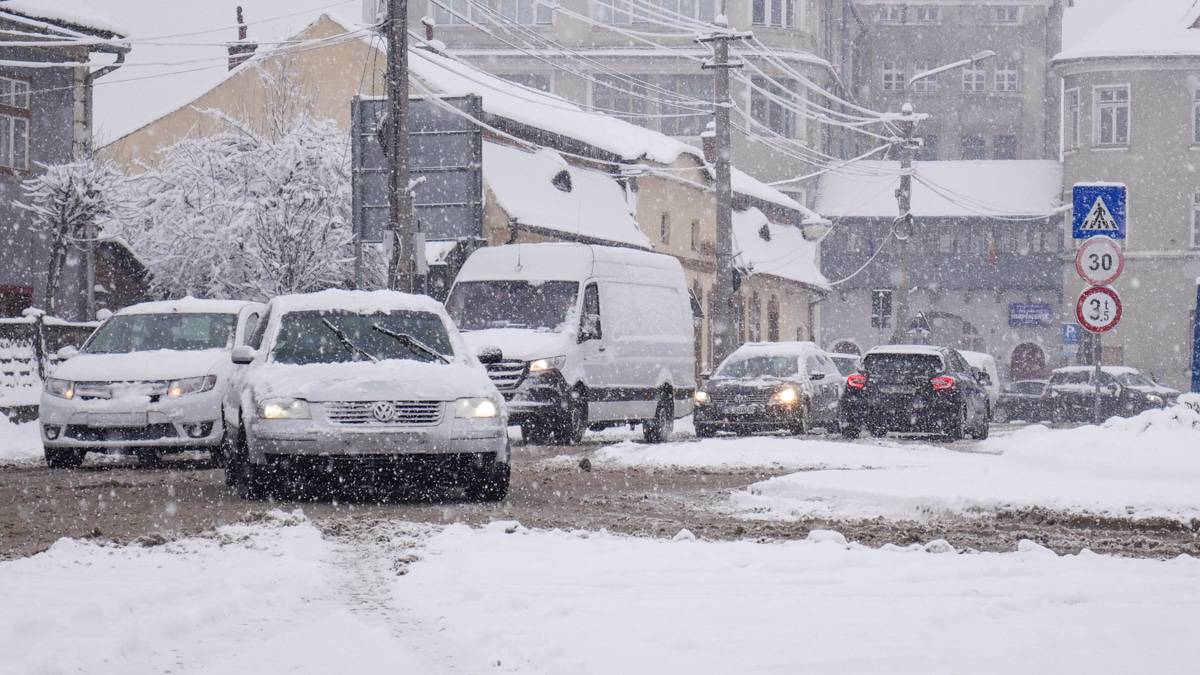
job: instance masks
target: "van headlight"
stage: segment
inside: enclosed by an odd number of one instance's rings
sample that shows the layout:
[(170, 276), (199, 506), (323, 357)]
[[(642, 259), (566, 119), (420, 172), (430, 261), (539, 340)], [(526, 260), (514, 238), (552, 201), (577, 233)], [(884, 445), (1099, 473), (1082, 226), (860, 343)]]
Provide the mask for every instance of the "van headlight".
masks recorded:
[(198, 377), (186, 378), (170, 381), (167, 388), (167, 398), (178, 398), (182, 396), (209, 391), (215, 387), (217, 380), (217, 375), (199, 376)]
[(458, 398), (455, 405), (455, 416), (458, 418), (494, 418), (498, 416), (499, 412), (499, 407), (493, 399), (484, 397), (478, 397), (474, 398)]
[(528, 367), (530, 373), (540, 373), (552, 370), (561, 369), (565, 363), (565, 356), (556, 356), (536, 359), (529, 362)]
[(73, 399), (75, 395), (74, 383), (70, 381), (53, 378), (46, 378), (43, 385), (44, 392), (53, 396), (66, 399)]
[(311, 419), (311, 413), (309, 404), (305, 399), (285, 398), (274, 398), (261, 401), (258, 405), (258, 417), (269, 420), (306, 419)]
[(710, 401), (710, 397), (709, 393), (703, 390), (696, 390), (693, 396), (695, 404), (700, 405), (705, 405)]
[(794, 387), (785, 387), (774, 394), (772, 398), (773, 401), (784, 405), (790, 405), (796, 402), (800, 396)]

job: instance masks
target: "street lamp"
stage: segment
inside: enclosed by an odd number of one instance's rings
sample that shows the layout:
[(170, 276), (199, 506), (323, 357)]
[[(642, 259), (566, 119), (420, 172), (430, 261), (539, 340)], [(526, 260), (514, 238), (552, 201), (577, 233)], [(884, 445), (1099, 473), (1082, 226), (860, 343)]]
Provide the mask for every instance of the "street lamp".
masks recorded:
[(914, 109), (910, 99), (911, 87), (915, 82), (941, 73), (981, 62), (996, 55), (993, 50), (983, 50), (967, 58), (916, 74), (906, 81), (903, 92), (904, 100), (901, 111), (905, 118), (899, 123), (903, 138), (896, 141), (900, 145), (901, 161), (900, 185), (896, 192), (900, 212), (892, 230), (899, 243), (899, 274), (896, 291), (896, 315), (891, 340), (893, 344), (908, 341), (905, 335), (908, 321), (908, 297), (911, 292), (909, 239), (914, 233), (914, 225), (911, 213), (911, 184), (914, 149), (913, 138), (915, 127)]

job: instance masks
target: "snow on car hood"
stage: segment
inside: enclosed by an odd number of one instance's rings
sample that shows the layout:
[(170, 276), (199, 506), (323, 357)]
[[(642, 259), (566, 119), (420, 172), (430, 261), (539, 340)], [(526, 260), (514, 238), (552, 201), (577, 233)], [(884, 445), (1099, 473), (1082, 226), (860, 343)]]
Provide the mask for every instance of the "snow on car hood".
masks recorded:
[(62, 363), (49, 374), (53, 377), (73, 381), (156, 381), (201, 376), (225, 370), (228, 363), (231, 368), (229, 351), (222, 349), (202, 350), (160, 350), (125, 353), (81, 353)]
[(565, 333), (515, 328), (500, 328), (461, 332), (463, 339), (476, 354), (484, 347), (495, 347), (501, 349), (504, 359), (529, 360), (566, 355), (569, 338)]
[(438, 400), (453, 400), (460, 397), (497, 396), (496, 389), (482, 368), (457, 362), (447, 364), (395, 359), (385, 361), (303, 365), (271, 363), (259, 366), (247, 379), (255, 398), (259, 400), (270, 397), (302, 398), (311, 401)]

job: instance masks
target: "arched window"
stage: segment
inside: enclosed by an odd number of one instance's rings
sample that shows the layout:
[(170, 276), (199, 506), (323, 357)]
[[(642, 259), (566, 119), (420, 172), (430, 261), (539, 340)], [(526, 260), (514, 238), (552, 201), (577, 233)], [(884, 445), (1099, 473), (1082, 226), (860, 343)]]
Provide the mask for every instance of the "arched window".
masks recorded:
[(759, 296), (757, 292), (753, 292), (750, 301), (747, 318), (748, 324), (748, 340), (751, 342), (758, 342), (762, 340), (761, 329), (761, 306)]
[(768, 340), (772, 342), (778, 342), (780, 339), (780, 321), (779, 304), (777, 296), (771, 295), (768, 302)]

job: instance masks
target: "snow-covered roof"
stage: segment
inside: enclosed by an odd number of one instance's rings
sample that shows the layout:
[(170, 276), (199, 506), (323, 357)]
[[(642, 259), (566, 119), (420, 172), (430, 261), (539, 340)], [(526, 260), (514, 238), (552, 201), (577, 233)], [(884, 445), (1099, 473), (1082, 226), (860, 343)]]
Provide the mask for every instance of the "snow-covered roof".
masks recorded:
[(106, 35), (125, 36), (129, 33), (118, 24), (95, 10), (95, 2), (84, 0), (0, 0), (0, 13), (14, 13), (27, 18), (40, 20), (59, 26), (75, 28)]
[[(912, 185), (912, 213), (916, 216), (939, 217), (997, 216), (1049, 216), (1061, 208), (1062, 166), (1055, 160), (980, 160), (976, 161), (924, 161), (915, 163)], [(894, 191), (898, 187), (901, 172), (898, 161), (859, 161), (844, 170), (827, 173), (819, 179), (815, 209), (825, 217), (896, 217), (899, 211)]]
[(338, 310), (361, 313), (371, 313), (401, 310), (428, 311), (441, 316), (445, 314), (443, 306), (435, 300), (427, 296), (388, 290), (363, 291), (357, 290), (330, 289), (311, 293), (282, 295), (271, 299), (268, 304), (274, 314), (303, 311)]
[[(829, 289), (828, 281), (819, 269), (818, 260), (819, 243), (806, 240), (801, 229), (797, 226), (773, 224), (757, 207), (733, 212), (733, 242), (735, 263), (744, 268), (748, 268), (751, 274), (766, 274), (807, 284), (817, 288)], [(764, 225), (769, 236), (769, 240), (762, 237)]]
[[(557, 153), (548, 149), (531, 152), (491, 142), (483, 144), (483, 163), (484, 179), (502, 209), (520, 224), (617, 243), (622, 243), (648, 248), (651, 244), (631, 214), (625, 193), (610, 175), (597, 171), (571, 166)], [(562, 190), (552, 182), (556, 176), (565, 171), (569, 177), (569, 191)]]
[(1053, 60), (1060, 61), (1088, 58), (1155, 56), (1185, 56), (1200, 55), (1200, 28), (1194, 28), (1200, 16), (1200, 5), (1193, 0), (1075, 0), (1074, 5), (1064, 9), (1062, 50)]
[(425, 256), (427, 264), (431, 266), (444, 265), (447, 263), (447, 258), (460, 242), (457, 240), (445, 240), (443, 241), (427, 241), (425, 244)]
[(176, 300), (145, 302), (125, 307), (114, 313), (119, 315), (138, 314), (184, 313), (225, 313), (236, 314), (248, 305), (261, 304), (249, 301), (235, 300), (203, 299), (187, 297), (182, 299)]

